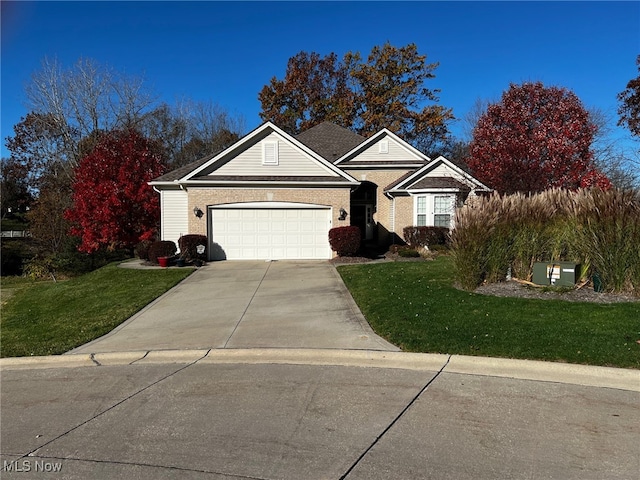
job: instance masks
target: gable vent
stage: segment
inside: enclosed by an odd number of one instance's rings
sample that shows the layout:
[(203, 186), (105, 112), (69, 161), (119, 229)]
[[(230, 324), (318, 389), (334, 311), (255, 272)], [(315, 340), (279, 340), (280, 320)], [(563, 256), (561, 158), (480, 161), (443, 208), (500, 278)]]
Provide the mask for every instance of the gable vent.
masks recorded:
[(274, 141), (263, 142), (263, 152), (262, 165), (279, 165), (278, 148), (278, 142)]
[(380, 141), (378, 145), (379, 145), (379, 153), (382, 154), (387, 154), (389, 151), (389, 145), (387, 140), (383, 140), (385, 141)]

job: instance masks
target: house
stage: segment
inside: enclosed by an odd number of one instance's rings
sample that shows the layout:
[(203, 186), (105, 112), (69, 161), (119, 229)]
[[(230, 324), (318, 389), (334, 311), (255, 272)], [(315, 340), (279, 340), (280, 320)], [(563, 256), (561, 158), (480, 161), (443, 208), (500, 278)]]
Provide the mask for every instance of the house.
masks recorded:
[(402, 238), (403, 227), (413, 225), (431, 225), (451, 227), (455, 208), (474, 196), (489, 189), (463, 169), (443, 157), (432, 160), (385, 128), (368, 139), (331, 123), (322, 123), (296, 136), (288, 134), (268, 121), (219, 153), (206, 157), (157, 178), (150, 183), (160, 195), (161, 211), (161, 239), (176, 241), (183, 234), (203, 234), (209, 238), (209, 259), (328, 259), (333, 256), (328, 241), (328, 230), (334, 227), (352, 225), (360, 227), (364, 241), (389, 244)]

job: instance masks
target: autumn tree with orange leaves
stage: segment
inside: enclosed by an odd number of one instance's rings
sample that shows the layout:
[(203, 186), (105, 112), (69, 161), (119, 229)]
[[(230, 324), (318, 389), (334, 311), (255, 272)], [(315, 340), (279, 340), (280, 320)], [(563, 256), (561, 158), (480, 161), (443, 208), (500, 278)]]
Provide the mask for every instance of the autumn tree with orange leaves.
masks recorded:
[[(624, 91), (618, 94), (618, 99), (620, 103), (618, 113), (620, 116), (618, 125), (628, 127), (632, 135), (640, 138), (640, 75), (629, 81)], [(640, 54), (636, 59), (636, 64), (640, 73)]]
[(373, 48), (365, 61), (358, 52), (348, 52), (341, 61), (334, 52), (322, 58), (318, 53), (300, 52), (289, 60), (284, 78), (280, 80), (275, 77), (261, 91), (258, 97), (262, 105), (261, 118), (272, 122), (294, 135), (324, 121), (333, 122), (367, 137), (385, 127), (425, 151), (445, 140), (448, 134), (447, 123), (454, 118), (451, 110), (436, 104), (438, 100), (438, 90), (426, 88), (424, 82), (435, 77), (434, 72), (439, 63), (426, 63), (426, 55), (420, 55), (414, 43), (398, 48), (386, 43)]
[(611, 188), (611, 182), (596, 168), (591, 148), (596, 128), (589, 118), (589, 114), (575, 94), (567, 89), (558, 87), (545, 87), (540, 81), (518, 85), (513, 84), (504, 92), (500, 101), (487, 107), (486, 112), (481, 115), (474, 130), (467, 164), (477, 178), (500, 193), (509, 194), (517, 192), (530, 193), (540, 192), (553, 187), (573, 189), (597, 186), (603, 188)]

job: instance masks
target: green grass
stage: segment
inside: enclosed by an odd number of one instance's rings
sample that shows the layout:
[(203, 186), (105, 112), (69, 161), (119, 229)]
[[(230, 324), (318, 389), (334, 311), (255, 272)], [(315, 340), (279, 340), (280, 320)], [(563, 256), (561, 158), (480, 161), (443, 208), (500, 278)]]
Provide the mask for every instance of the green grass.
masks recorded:
[(85, 275), (61, 282), (29, 282), (22, 279), (2, 280), (2, 290), (8, 289), (12, 294), (5, 302), (4, 297), (0, 321), (0, 357), (60, 354), (101, 336), (110, 331), (191, 273), (192, 269), (137, 270), (120, 268), (114, 263)]
[(542, 360), (640, 369), (640, 302), (609, 304), (579, 303), (557, 300), (539, 300), (495, 297), (475, 294), (454, 288), (453, 260), (449, 257), (439, 257), (436, 261), (415, 263), (403, 262), (341, 266), (338, 270), (367, 320), (378, 334), (405, 351), (455, 354)]

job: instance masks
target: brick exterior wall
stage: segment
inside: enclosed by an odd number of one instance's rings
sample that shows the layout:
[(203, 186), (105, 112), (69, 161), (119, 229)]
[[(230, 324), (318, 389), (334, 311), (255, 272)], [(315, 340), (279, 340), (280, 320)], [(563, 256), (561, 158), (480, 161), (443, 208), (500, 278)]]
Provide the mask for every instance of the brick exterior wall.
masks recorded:
[(396, 233), (400, 239), (404, 240), (403, 235), (403, 229), (408, 226), (413, 226), (414, 224), (413, 214), (414, 198), (410, 196), (402, 196), (395, 199), (396, 205), (396, 216), (395, 221)]
[[(378, 186), (376, 197), (377, 209), (374, 215), (374, 220), (378, 225), (378, 243), (381, 245), (387, 244), (391, 242), (390, 232), (394, 231), (391, 222), (392, 200), (384, 195), (384, 189), (411, 170), (407, 169), (382, 169), (378, 170), (348, 169), (344, 170), (357, 180), (362, 181), (366, 180), (375, 184)], [(408, 215), (410, 219), (412, 215), (412, 203), (409, 203), (409, 211), (405, 212), (400, 210), (408, 208), (406, 202), (402, 202), (401, 207), (396, 202), (396, 218), (401, 211), (403, 220)], [(396, 219), (395, 225), (401, 230), (394, 232), (402, 239), (402, 228), (407, 225), (400, 225)]]
[(205, 214), (199, 219), (194, 214), (189, 215), (189, 233), (207, 235), (207, 227), (209, 219), (207, 207), (231, 203), (248, 202), (291, 202), (313, 204), (332, 207), (332, 227), (349, 225), (349, 218), (342, 221), (338, 219), (340, 208), (345, 208), (348, 212), (350, 204), (350, 188), (287, 188), (283, 189), (269, 188), (262, 189), (240, 188), (235, 189), (223, 188), (198, 188), (190, 187), (188, 191), (188, 212), (192, 212), (197, 205)]

